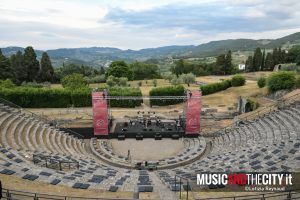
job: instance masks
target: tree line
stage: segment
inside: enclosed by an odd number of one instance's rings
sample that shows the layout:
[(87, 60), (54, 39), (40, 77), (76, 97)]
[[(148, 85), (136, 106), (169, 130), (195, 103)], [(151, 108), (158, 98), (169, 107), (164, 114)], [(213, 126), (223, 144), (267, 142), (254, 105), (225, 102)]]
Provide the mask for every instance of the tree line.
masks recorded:
[(279, 47), (280, 48), (275, 48), (270, 52), (266, 52), (265, 48), (264, 50), (263, 50), (259, 47), (255, 49), (254, 53), (247, 58), (246, 63), (246, 71), (252, 72), (257, 71), (273, 71), (274, 67), (278, 64), (291, 63), (295, 63), (299, 65), (300, 65), (300, 45), (297, 45), (293, 47), (288, 51), (284, 50)]
[(47, 53), (43, 52), (42, 56), (40, 61), (38, 60), (35, 52), (33, 48), (29, 46), (24, 49), (24, 54), (20, 51), (8, 58), (3, 55), (0, 48), (0, 79), (9, 79), (13, 81), (19, 85), (24, 82), (44, 82), (48, 81), (51, 82), (54, 74), (54, 70), (49, 57)]

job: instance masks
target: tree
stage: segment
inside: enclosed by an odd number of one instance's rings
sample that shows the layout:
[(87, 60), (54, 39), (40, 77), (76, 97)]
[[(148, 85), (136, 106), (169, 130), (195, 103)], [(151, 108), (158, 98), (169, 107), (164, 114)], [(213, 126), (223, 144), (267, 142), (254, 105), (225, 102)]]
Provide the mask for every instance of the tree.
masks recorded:
[(231, 74), (233, 68), (232, 63), (232, 58), (231, 51), (229, 50), (226, 55), (225, 60), (224, 68), (225, 66), (224, 73), (227, 74)]
[(132, 70), (129, 67), (124, 61), (116, 61), (112, 62), (106, 71), (106, 77), (112, 76), (117, 77), (126, 77), (129, 79), (127, 80), (132, 80), (133, 76)]
[(103, 74), (105, 74), (105, 70), (103, 66), (101, 66), (100, 71), (101, 76)]
[(195, 83), (195, 80), (196, 76), (194, 74), (190, 73), (186, 74), (182, 74), (180, 77), (183, 82), (189, 86), (191, 85), (189, 84)]
[(280, 54), (277, 48), (274, 48), (273, 51), (272, 56), (273, 54), (273, 64), (274, 66), (278, 64), (279, 64), (279, 59), (280, 55), (279, 57)]
[(175, 62), (175, 66), (172, 66), (171, 71), (173, 73), (178, 77), (179, 75), (183, 73), (184, 66), (185, 64), (183, 59), (181, 59)]
[(152, 79), (161, 77), (160, 76), (158, 70), (158, 66), (155, 64), (150, 64), (136, 61), (136, 62), (131, 63), (129, 66), (131, 69), (133, 73), (133, 79), (136, 80), (143, 80), (147, 78), (148, 79)]
[(47, 82), (45, 81), (52, 82), (54, 71), (54, 69), (53, 69), (51, 61), (47, 53), (45, 52), (43, 52), (41, 60), (41, 68), (39, 74), (39, 80), (42, 82)]
[(265, 69), (265, 50), (264, 48), (262, 55), (261, 69), (261, 71), (264, 71)]
[(253, 66), (253, 57), (251, 56), (250, 55), (246, 61), (246, 70), (250, 72), (256, 71), (255, 70)]
[(272, 53), (269, 52), (269, 54), (268, 52), (266, 57), (265, 64), (265, 69), (269, 70), (273, 70), (274, 68), (273, 57)]
[(290, 62), (291, 63), (296, 62), (297, 57), (300, 55), (300, 45), (296, 45), (294, 46), (290, 49), (289, 50), (286, 56), (286, 62)]
[(88, 87), (88, 83), (87, 82), (84, 78), (82, 74), (74, 73), (75, 74), (68, 75), (63, 78), (61, 84), (62, 82), (62, 86), (67, 89), (72, 90), (84, 88), (86, 88)]
[(35, 53), (34, 49), (30, 46), (28, 47), (26, 47), (24, 51), (24, 58), (23, 63), (27, 71), (27, 81), (28, 81), (32, 82), (36, 80), (40, 69), (39, 62), (37, 59), (36, 53)]
[(173, 85), (177, 85), (182, 84), (183, 81), (182, 80), (180, 77), (176, 78), (178, 77), (174, 77), (171, 81), (172, 86)]
[(259, 71), (261, 69), (262, 59), (262, 53), (260, 48), (256, 48), (253, 58), (253, 65), (254, 71)]
[(12, 79), (14, 78), (13, 71), (12, 71), (9, 59), (5, 57), (2, 53), (1, 48), (0, 50), (0, 79), (3, 80), (8, 79)]
[(217, 56), (216, 61), (216, 65), (214, 70), (214, 74), (225, 74), (225, 69), (224, 71), (226, 64), (226, 58), (225, 54), (220, 54), (222, 55)]
[(23, 55), (21, 51), (17, 51), (17, 53), (12, 55), (10, 58), (10, 60), (11, 66), (15, 76), (15, 82), (17, 85), (21, 85), (21, 83), (27, 80), (27, 73), (28, 75), (27, 69), (24, 65), (23, 60)]

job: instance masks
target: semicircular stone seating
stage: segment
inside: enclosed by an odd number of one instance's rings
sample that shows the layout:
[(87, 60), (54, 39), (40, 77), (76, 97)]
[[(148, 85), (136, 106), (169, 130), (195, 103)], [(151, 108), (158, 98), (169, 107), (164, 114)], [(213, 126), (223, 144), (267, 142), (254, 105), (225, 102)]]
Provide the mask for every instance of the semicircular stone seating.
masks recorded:
[(212, 148), (211, 152), (199, 160), (191, 164), (167, 171), (165, 170), (158, 171), (157, 174), (164, 183), (170, 187), (170, 189), (174, 189), (174, 177), (175, 175), (195, 181), (197, 173), (206, 172), (237, 172), (241, 171), (260, 172), (296, 171), (300, 171), (300, 102), (294, 102), (293, 104), (264, 115), (252, 121), (245, 122), (236, 126), (231, 129), (218, 134), (212, 141)]
[[(0, 173), (17, 176), (27, 180), (40, 181), (55, 185), (64, 185), (75, 188), (88, 189), (86, 188), (108, 189), (113, 185), (124, 191), (133, 191), (135, 186), (144, 184), (156, 186), (163, 183), (171, 189), (174, 185), (174, 174), (194, 181), (196, 173), (210, 171), (218, 172), (256, 171), (290, 171), (299, 170), (300, 162), (300, 103), (296, 102), (290, 105), (259, 117), (254, 120), (241, 123), (226, 131), (220, 131), (213, 139), (203, 138), (183, 139), (185, 149), (174, 157), (176, 162), (172, 157), (157, 161), (163, 166), (154, 172), (142, 172), (132, 169), (132, 165), (126, 159), (114, 153), (107, 140), (92, 139), (88, 142), (52, 127), (38, 119), (24, 114), (19, 110), (0, 104)], [(32, 161), (34, 154), (40, 154), (61, 161), (72, 161), (80, 163), (78, 169), (61, 171), (36, 165)], [(142, 178), (148, 175), (147, 182)]]

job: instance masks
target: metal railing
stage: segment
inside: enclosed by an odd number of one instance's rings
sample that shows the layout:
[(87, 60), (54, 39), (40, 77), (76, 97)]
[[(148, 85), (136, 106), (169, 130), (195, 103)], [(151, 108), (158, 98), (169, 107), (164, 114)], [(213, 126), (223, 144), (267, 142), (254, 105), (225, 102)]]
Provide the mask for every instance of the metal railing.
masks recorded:
[[(129, 198), (113, 198), (93, 197), (73, 196), (59, 195), (55, 195), (43, 193), (33, 193), (24, 191), (16, 190), (11, 190), (3, 188), (2, 193), (2, 198), (0, 199), (7, 200), (25, 200), (23, 199), (30, 200), (132, 200), (132, 198), (128, 199)], [(101, 196), (101, 192), (99, 192), (99, 196)]]
[[(33, 112), (18, 105), (13, 103), (13, 102), (8, 101), (2, 98), (0, 98), (0, 103), (2, 103), (4, 105), (17, 109), (20, 113), (24, 113), (26, 116), (35, 118), (36, 119), (43, 122), (43, 123), (48, 124), (53, 120), (48, 119), (47, 117), (41, 116)], [(85, 137), (84, 136), (76, 132), (64, 127), (65, 130), (70, 133), (76, 136), (81, 139)]]
[[(286, 98), (282, 98), (278, 100), (273, 104), (257, 110), (245, 115), (240, 118), (239, 119), (240, 122), (248, 122), (249, 120), (253, 120), (266, 114), (270, 113), (270, 112), (278, 110), (278, 108), (282, 108), (287, 106), (297, 101), (297, 99), (298, 97), (300, 101), (300, 93), (298, 93)], [(236, 126), (236, 122), (233, 122), (228, 125), (220, 129), (209, 132), (201, 135), (205, 137), (212, 137), (219, 136), (221, 132), (224, 133), (232, 129)]]

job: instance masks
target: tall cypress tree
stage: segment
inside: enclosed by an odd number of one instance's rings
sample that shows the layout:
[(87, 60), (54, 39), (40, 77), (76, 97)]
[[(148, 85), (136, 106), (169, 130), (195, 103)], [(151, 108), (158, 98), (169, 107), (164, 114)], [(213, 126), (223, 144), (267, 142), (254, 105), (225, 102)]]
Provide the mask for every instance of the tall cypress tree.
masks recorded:
[(8, 79), (12, 79), (14, 78), (13, 71), (12, 71), (9, 59), (5, 57), (2, 53), (1, 48), (0, 50), (0, 78), (1, 80)]
[(261, 67), (261, 71), (265, 70), (265, 48), (263, 51), (262, 58)]
[(278, 64), (279, 64), (279, 53), (277, 48), (274, 48), (273, 51), (272, 56), (273, 54), (273, 64), (274, 66)]
[(229, 50), (226, 55), (225, 61), (225, 65), (223, 66), (225, 66), (224, 73), (226, 74), (230, 74), (232, 70), (232, 59), (231, 50)]
[(38, 78), (38, 74), (40, 69), (39, 64), (39, 60), (38, 62), (36, 54), (34, 50), (31, 46), (27, 47), (26, 47), (24, 51), (24, 66), (26, 67), (27, 71), (27, 81), (34, 81)]
[(265, 62), (265, 68), (268, 70), (273, 70), (275, 65), (274, 66), (273, 57), (272, 53), (268, 52), (270, 53), (267, 53), (266, 59)]
[(256, 48), (253, 58), (253, 67), (255, 71), (259, 71), (261, 67), (262, 59), (262, 53), (260, 48)]
[(248, 59), (246, 61), (246, 71), (251, 72), (255, 71), (254, 67), (253, 66), (253, 56), (248, 56)]
[(54, 70), (52, 66), (51, 60), (50, 59), (47, 53), (45, 52), (43, 52), (41, 60), (41, 67), (39, 75), (39, 80), (42, 82), (48, 81), (51, 82), (53, 78)]
[(17, 85), (20, 85), (22, 82), (27, 80), (27, 75), (28, 73), (26, 67), (24, 66), (23, 59), (23, 55), (21, 51), (16, 52), (18, 53), (12, 55), (10, 58), (11, 66), (15, 75), (15, 81)]

